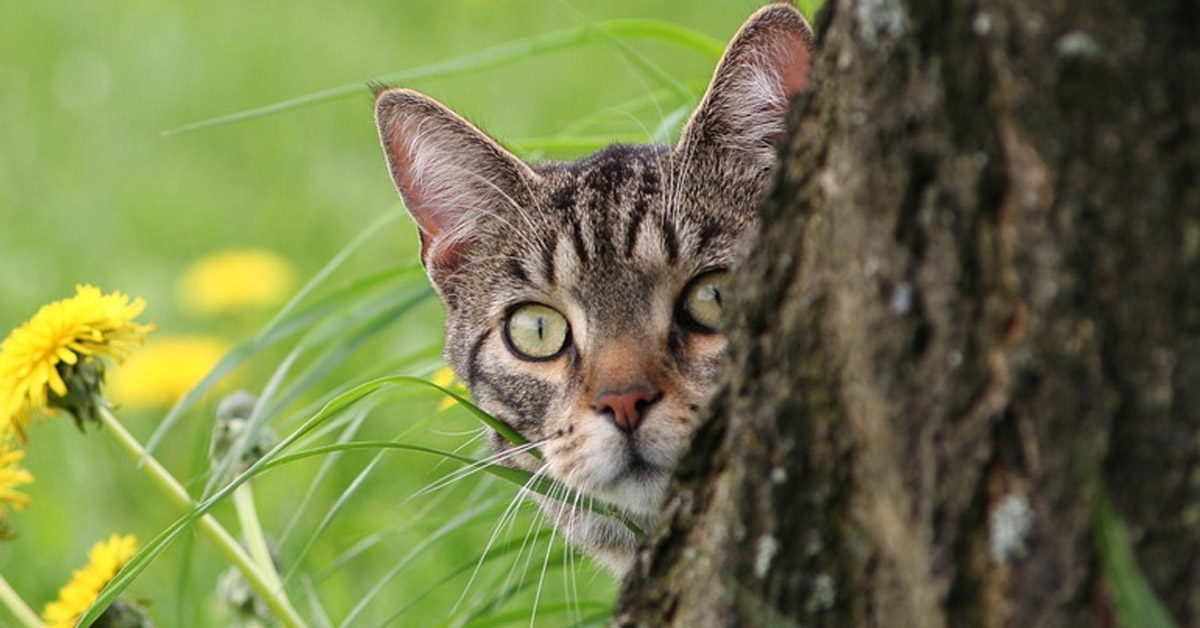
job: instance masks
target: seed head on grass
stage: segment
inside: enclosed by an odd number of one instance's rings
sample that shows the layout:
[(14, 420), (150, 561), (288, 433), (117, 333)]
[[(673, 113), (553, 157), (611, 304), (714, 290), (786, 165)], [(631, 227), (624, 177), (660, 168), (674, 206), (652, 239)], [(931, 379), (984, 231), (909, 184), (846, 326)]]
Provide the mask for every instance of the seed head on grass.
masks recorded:
[(146, 306), (142, 299), (132, 299), (119, 291), (106, 295), (93, 285), (78, 285), (75, 296), (45, 305), (29, 320), (14, 330), (0, 345), (0, 439), (16, 434), (23, 441), (31, 413), (59, 409), (71, 413), (80, 427), (88, 420), (95, 420), (96, 404), (104, 379), (104, 359), (120, 361), (136, 346), (142, 343), (153, 326), (134, 322)]

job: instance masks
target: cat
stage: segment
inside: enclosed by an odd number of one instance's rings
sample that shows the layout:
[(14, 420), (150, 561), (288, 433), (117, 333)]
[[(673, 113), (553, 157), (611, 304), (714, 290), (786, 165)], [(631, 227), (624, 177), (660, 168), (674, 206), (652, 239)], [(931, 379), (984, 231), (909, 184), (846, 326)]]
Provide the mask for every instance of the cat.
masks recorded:
[[(789, 100), (807, 86), (813, 51), (812, 31), (800, 12), (789, 4), (770, 4), (750, 17), (727, 47), (707, 91), (674, 145), (614, 145), (574, 162), (525, 163), (447, 107), (415, 91), (395, 87), (376, 90), (376, 122), (391, 176), (419, 230), (422, 262), (447, 311), (445, 357), (480, 406), (538, 445), (545, 459), (539, 459), (492, 433), (492, 448), (503, 464), (543, 473), (581, 493), (616, 506), (645, 531), (654, 527), (673, 467), (696, 427), (698, 411), (721, 371), (726, 347), (721, 322), (734, 290), (728, 270), (737, 262), (740, 238), (752, 224), (775, 164)], [(569, 540), (622, 578), (633, 563), (638, 539), (618, 520), (539, 496), (543, 512)]]

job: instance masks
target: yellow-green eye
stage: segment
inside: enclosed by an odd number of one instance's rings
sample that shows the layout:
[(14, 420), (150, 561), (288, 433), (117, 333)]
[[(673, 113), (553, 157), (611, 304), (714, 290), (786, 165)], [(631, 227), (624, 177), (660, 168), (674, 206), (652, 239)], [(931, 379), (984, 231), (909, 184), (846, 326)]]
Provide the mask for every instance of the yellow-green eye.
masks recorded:
[(564, 316), (549, 307), (538, 304), (526, 304), (517, 307), (509, 313), (505, 327), (506, 339), (510, 348), (521, 358), (535, 360), (547, 359), (556, 356), (565, 346), (569, 330), (569, 326)]
[(681, 304), (685, 320), (704, 331), (713, 332), (719, 328), (722, 320), (724, 307), (731, 295), (729, 287), (729, 273), (724, 271), (713, 271), (699, 276), (690, 283), (683, 296)]

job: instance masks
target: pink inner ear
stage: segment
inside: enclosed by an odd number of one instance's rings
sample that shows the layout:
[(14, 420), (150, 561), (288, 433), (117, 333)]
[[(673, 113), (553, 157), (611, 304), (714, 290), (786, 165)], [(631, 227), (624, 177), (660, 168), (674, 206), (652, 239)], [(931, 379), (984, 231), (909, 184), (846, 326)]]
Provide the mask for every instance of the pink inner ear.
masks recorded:
[(782, 48), (783, 53), (782, 58), (776, 60), (780, 71), (785, 98), (789, 100), (807, 87), (811, 70), (812, 60), (812, 52), (809, 42), (799, 36), (791, 35), (788, 39), (787, 45)]
[(390, 127), (385, 145), (391, 164), (393, 178), (407, 208), (417, 224), (420, 238), (422, 261), (428, 269), (452, 269), (460, 264), (467, 245), (466, 241), (445, 242), (436, 237), (450, 227), (446, 209), (432, 202), (425, 185), (420, 184), (422, 176), (414, 170), (414, 150), (420, 150), (407, 140), (416, 131), (400, 123)]
[[(779, 87), (782, 93), (782, 99), (769, 101), (763, 104), (781, 123), (788, 105), (793, 98), (807, 87), (811, 70), (812, 58), (811, 43), (803, 34), (788, 30), (775, 33), (776, 40), (773, 45), (768, 47), (766, 62), (778, 73)], [(780, 142), (787, 136), (781, 125), (777, 131), (768, 134), (766, 138), (772, 145)]]
[(410, 144), (404, 140), (411, 131), (402, 122), (390, 128), (385, 141), (385, 149), (389, 158), (393, 179), (407, 207), (419, 226), (423, 245), (446, 226), (444, 217), (426, 202), (425, 190), (417, 182), (419, 178), (413, 170), (413, 158)]

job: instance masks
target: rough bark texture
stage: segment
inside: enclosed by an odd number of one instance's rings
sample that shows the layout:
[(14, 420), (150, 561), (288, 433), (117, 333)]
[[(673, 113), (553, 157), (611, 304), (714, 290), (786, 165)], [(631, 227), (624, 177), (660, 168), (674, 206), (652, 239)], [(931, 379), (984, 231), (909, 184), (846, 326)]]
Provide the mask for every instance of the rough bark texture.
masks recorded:
[(793, 107), (781, 178), (766, 205), (757, 247), (741, 273), (742, 303), (731, 337), (732, 367), (682, 468), (665, 522), (624, 587), (617, 626), (1105, 626), (1115, 621), (1093, 530), (1096, 499), (1107, 492), (1127, 526), (1140, 567), (1180, 626), (1200, 626), (1200, 84), (1200, 5), (1193, 0), (830, 0), (817, 25), (819, 44), (814, 88)]

